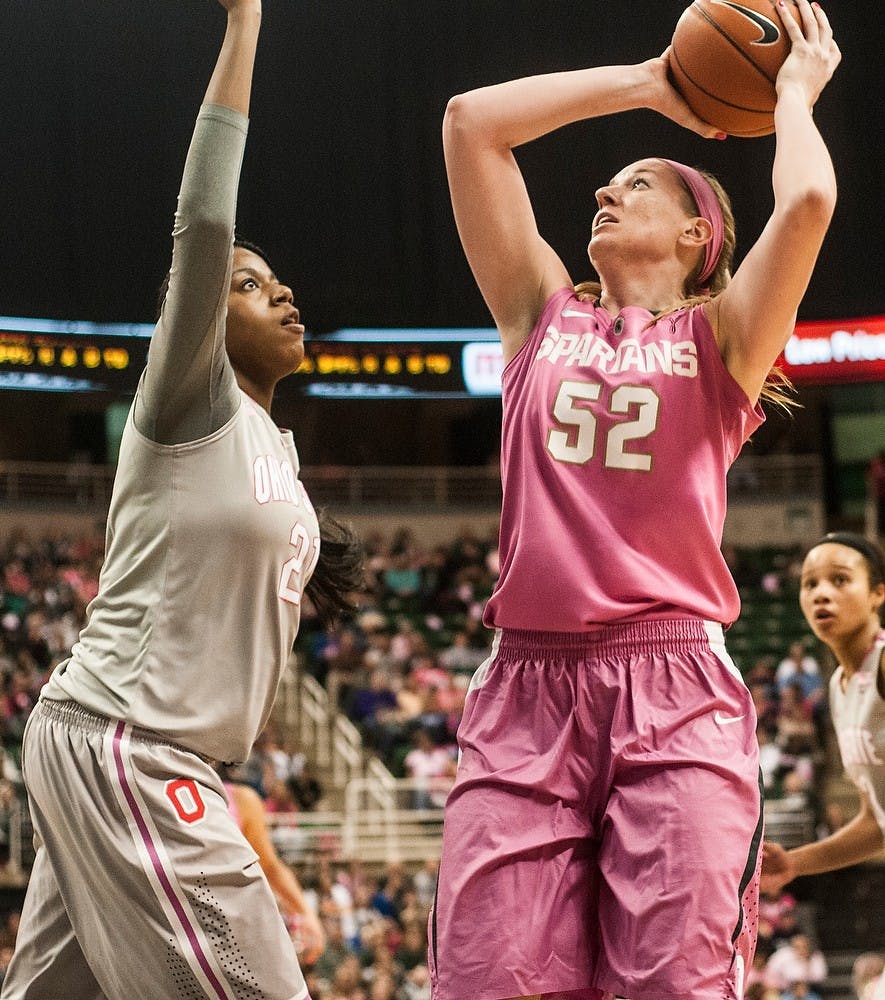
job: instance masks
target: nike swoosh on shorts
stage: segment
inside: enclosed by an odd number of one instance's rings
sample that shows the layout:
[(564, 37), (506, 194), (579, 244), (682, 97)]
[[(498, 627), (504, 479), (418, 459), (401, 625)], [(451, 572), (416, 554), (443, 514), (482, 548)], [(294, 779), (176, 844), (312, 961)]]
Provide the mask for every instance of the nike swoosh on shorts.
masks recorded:
[(724, 716), (717, 710), (714, 715), (714, 720), (716, 724), (722, 726), (738, 722), (745, 718), (745, 715), (733, 717)]

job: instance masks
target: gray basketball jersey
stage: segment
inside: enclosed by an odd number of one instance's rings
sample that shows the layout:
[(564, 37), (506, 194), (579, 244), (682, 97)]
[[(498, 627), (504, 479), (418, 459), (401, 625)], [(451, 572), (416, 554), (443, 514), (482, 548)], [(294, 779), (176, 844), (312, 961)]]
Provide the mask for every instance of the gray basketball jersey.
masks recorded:
[(279, 430), (263, 410), (243, 395), (240, 407), (228, 424), (206, 439), (184, 445), (160, 446), (139, 434), (130, 417), (125, 430), (108, 522), (108, 547), (97, 596), (70, 659), (55, 672), (44, 691), (44, 698), (75, 700), (91, 711), (147, 728), (180, 745), (219, 760), (244, 760), (272, 707), (279, 679), (297, 632), (301, 594), (317, 559), (319, 543), (316, 517), (298, 477), (298, 461), (290, 432)]
[(877, 684), (885, 649), (885, 631), (879, 633), (876, 641), (858, 671), (843, 684), (844, 671), (840, 665), (830, 680), (830, 709), (836, 732), (843, 764), (848, 775), (858, 788), (867, 795), (879, 825), (885, 835), (885, 699)]
[(106, 554), (97, 594), (78, 642), (43, 690), (43, 698), (75, 701), (93, 712), (148, 729), (178, 745), (224, 762), (243, 760), (268, 717), (298, 627), (301, 596), (320, 552), (317, 519), (298, 477), (299, 464), (290, 432), (278, 430), (267, 413), (239, 390), (223, 346), (237, 186), (247, 120), (229, 109), (208, 106), (201, 110), (182, 180), (168, 295), (124, 433), (108, 519)]

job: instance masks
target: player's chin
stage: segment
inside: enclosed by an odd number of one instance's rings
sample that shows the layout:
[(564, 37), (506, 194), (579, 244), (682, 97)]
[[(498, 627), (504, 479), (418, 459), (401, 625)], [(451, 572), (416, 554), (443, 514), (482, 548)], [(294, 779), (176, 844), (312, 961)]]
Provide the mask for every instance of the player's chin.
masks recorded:
[(587, 246), (587, 253), (592, 265), (596, 266), (596, 259), (615, 248), (616, 244), (610, 237), (615, 225), (614, 223), (608, 223), (600, 226), (593, 230)]
[(282, 343), (277, 342), (266, 356), (269, 369), (277, 373), (277, 378), (282, 378), (294, 373), (300, 366), (304, 358), (305, 353), (303, 340), (301, 336), (296, 337), (291, 335), (287, 335), (286, 341)]
[(294, 373), (301, 365), (304, 359), (305, 353), (303, 335), (296, 339), (287, 352), (287, 362), (290, 373)]
[(833, 639), (839, 630), (838, 621), (832, 617), (822, 619), (812, 619), (810, 623), (813, 632), (817, 638), (824, 642)]

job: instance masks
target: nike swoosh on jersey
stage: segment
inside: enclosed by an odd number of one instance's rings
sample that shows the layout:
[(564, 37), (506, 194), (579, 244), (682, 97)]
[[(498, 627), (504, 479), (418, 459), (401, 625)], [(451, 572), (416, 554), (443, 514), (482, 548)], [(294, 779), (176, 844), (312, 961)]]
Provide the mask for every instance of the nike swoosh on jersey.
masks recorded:
[(780, 30), (777, 24), (755, 10), (743, 6), (730, 0), (714, 0), (714, 2), (729, 7), (744, 16), (760, 29), (762, 33), (758, 39), (752, 40), (751, 44), (764, 45), (770, 45), (776, 43), (780, 37)]
[(561, 311), (561, 315), (566, 318), (570, 317), (579, 318), (590, 318), (591, 313), (566, 308)]
[(714, 720), (717, 725), (724, 726), (738, 722), (745, 718), (744, 714), (734, 717), (724, 716), (717, 710), (714, 715)]

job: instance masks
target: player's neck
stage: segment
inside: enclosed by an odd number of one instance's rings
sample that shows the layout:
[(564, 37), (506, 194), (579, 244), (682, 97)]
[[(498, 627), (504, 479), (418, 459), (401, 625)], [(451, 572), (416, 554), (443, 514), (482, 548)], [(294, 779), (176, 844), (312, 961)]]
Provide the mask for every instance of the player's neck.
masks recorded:
[(664, 269), (655, 268), (652, 273), (631, 273), (608, 276), (602, 279), (602, 290), (598, 303), (610, 314), (614, 316), (627, 306), (641, 307), (654, 314), (674, 309), (684, 298), (679, 281), (674, 281), (672, 276), (666, 273)]
[(832, 644), (831, 648), (846, 677), (850, 677), (859, 670), (873, 646), (880, 631), (879, 618), (871, 618), (862, 628)]
[(252, 400), (270, 415), (275, 385), (267, 386), (261, 385), (254, 380), (239, 372), (235, 372), (237, 382), (242, 391), (246, 393)]

